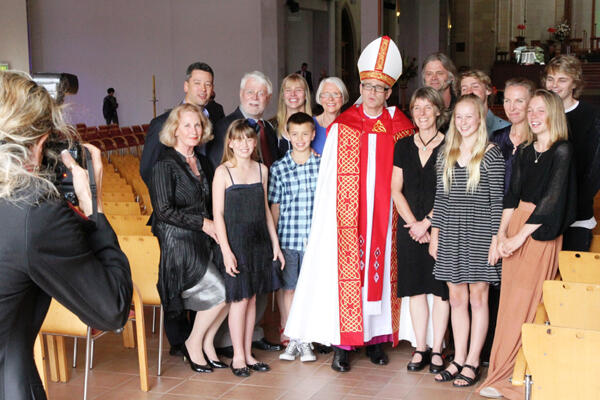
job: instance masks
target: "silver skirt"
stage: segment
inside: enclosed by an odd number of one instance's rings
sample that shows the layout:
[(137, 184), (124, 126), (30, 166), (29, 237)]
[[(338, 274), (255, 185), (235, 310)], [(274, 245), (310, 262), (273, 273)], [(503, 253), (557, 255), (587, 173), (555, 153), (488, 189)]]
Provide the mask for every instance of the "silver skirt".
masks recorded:
[(205, 311), (225, 301), (225, 288), (223, 279), (213, 262), (212, 257), (208, 264), (206, 272), (200, 281), (192, 287), (185, 290), (181, 293), (181, 295), (185, 309), (196, 311)]

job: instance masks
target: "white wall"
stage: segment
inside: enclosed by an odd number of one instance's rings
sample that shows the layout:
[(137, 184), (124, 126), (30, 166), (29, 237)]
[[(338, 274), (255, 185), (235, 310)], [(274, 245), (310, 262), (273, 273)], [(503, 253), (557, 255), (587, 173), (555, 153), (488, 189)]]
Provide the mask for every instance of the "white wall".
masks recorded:
[(22, 71), (29, 72), (29, 61), (26, 0), (2, 0), (0, 7), (0, 62), (5, 63), (9, 63), (9, 68)]
[(82, 0), (30, 0), (30, 17), (32, 68), (34, 72), (69, 72), (78, 75), (80, 86), (79, 94), (71, 97), (73, 121), (94, 125), (104, 123), (101, 111), (102, 101), (108, 87), (114, 86), (119, 103), (119, 114), (121, 126), (149, 122), (152, 117), (152, 74), (156, 74), (157, 114), (182, 101), (185, 70), (191, 62), (205, 61), (215, 70), (215, 88), (217, 99), (224, 107), (226, 113), (232, 112), (239, 102), (239, 82), (244, 72), (256, 69), (265, 71), (277, 87), (280, 64), (279, 43), (275, 38), (280, 22), (280, 8), (271, 1), (262, 0), (106, 0), (102, 1)]

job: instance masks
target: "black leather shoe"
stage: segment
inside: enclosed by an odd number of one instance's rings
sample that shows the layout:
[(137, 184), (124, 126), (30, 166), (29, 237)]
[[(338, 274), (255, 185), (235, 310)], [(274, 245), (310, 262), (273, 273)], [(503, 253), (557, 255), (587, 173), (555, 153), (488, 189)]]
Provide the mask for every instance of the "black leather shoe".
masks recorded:
[(430, 364), (431, 358), (431, 349), (428, 348), (426, 351), (419, 351), (415, 350), (412, 354), (420, 354), (421, 356), (421, 361), (417, 362), (412, 362), (412, 361), (407, 364), (407, 370), (410, 371), (417, 372), (415, 371), (420, 371), (425, 368), (426, 365)]
[(181, 345), (175, 345), (170, 347), (169, 354), (172, 356), (183, 356), (183, 352), (181, 350)]
[[(435, 374), (440, 373), (444, 368), (444, 359), (441, 353), (433, 352), (431, 354), (431, 359), (429, 368), (429, 372)], [(438, 356), (442, 359), (442, 363), (441, 365), (435, 364), (433, 364), (433, 356)]]
[(256, 363), (251, 365), (247, 364), (247, 367), (254, 371), (263, 372), (270, 371), (270, 369), (269, 365), (263, 362), (258, 362)]
[(228, 346), (226, 347), (216, 348), (215, 350), (218, 356), (229, 358), (233, 359), (234, 351), (232, 346)]
[(208, 364), (202, 365), (197, 364), (192, 361), (188, 351), (185, 344), (183, 344), (181, 348), (181, 350), (184, 356), (184, 360), (187, 360), (192, 370), (196, 372), (203, 373), (209, 373), (213, 372), (213, 371), (212, 367)]
[(249, 377), (250, 375), (250, 371), (248, 367), (236, 368), (233, 367), (233, 361), (230, 365), (230, 367), (234, 375), (240, 377)]
[(282, 351), (284, 347), (280, 344), (276, 344), (268, 342), (265, 338), (263, 338), (255, 342), (254, 340), (252, 343), (252, 347), (260, 350), (267, 351)]
[(314, 349), (320, 354), (327, 354), (333, 351), (332, 347), (331, 346), (327, 346), (317, 343), (314, 344)]
[(215, 361), (211, 360), (206, 354), (204, 351), (204, 357), (209, 365), (214, 369), (219, 369), (228, 368), (228, 366), (224, 363), (219, 360)]
[(381, 344), (374, 345), (370, 345), (366, 346), (366, 354), (370, 359), (372, 363), (379, 365), (387, 365), (389, 361), (388, 357), (384, 352)]
[(349, 361), (349, 356), (348, 351), (341, 349), (337, 347), (333, 347), (334, 354), (331, 367), (334, 370), (338, 372), (347, 372), (351, 369)]

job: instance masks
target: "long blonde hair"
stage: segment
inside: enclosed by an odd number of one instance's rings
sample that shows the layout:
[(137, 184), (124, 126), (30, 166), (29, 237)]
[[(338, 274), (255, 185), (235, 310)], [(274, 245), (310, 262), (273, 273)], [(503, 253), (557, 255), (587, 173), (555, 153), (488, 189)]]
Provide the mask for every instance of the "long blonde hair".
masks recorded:
[[(0, 71), (0, 198), (15, 202), (26, 200), (36, 201), (43, 197), (58, 196), (58, 192), (51, 180), (54, 175), (53, 168), (49, 167), (44, 167), (40, 170), (31, 167), (32, 148), (44, 135), (49, 134), (71, 142), (77, 135), (74, 129), (64, 121), (62, 109), (44, 88), (35, 83), (27, 74), (16, 71)], [(44, 154), (52, 166), (58, 162), (58, 155), (45, 150)]]
[(472, 156), (467, 165), (467, 173), (468, 177), (466, 189), (468, 193), (474, 193), (478, 186), (480, 179), (480, 165), (485, 153), (488, 142), (485, 111), (483, 103), (477, 96), (470, 94), (460, 97), (456, 104), (451, 119), (449, 130), (446, 136), (446, 143), (442, 151), (443, 161), (443, 181), (445, 193), (449, 193), (452, 182), (454, 167), (460, 156), (460, 146), (462, 142), (462, 136), (456, 127), (455, 118), (456, 110), (459, 104), (465, 102), (469, 102), (474, 105), (476, 111), (478, 111), (480, 119), (479, 126), (475, 134), (477, 139), (471, 151)]
[(310, 90), (306, 81), (302, 76), (296, 73), (294, 73), (285, 77), (282, 81), (279, 94), (277, 116), (276, 114), (277, 128), (277, 135), (280, 140), (286, 129), (286, 125), (288, 116), (284, 98), (284, 92), (289, 82), (290, 83), (301, 83), (304, 88), (305, 98), (304, 108), (302, 111), (312, 116), (311, 103), (311, 95)]
[[(556, 93), (543, 89), (537, 89), (532, 98), (538, 97), (542, 99), (545, 105), (547, 118), (546, 123), (549, 129), (549, 148), (556, 142), (562, 140), (568, 140), (568, 128), (562, 100)], [(529, 139), (526, 145), (532, 144), (534, 135), (529, 125)]]
[(251, 156), (254, 161), (258, 161), (260, 160), (257, 147), (258, 145), (258, 136), (256, 130), (244, 119), (239, 119), (232, 122), (229, 126), (226, 133), (224, 143), (224, 149), (221, 163), (230, 162), (235, 167), (237, 163), (234, 152), (229, 146), (231, 141), (243, 138), (254, 139), (256, 144)]

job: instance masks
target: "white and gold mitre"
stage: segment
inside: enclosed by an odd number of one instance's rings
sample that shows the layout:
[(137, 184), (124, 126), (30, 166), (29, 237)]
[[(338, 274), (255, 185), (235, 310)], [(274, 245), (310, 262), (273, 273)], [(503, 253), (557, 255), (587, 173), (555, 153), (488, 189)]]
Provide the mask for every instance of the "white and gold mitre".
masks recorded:
[(367, 79), (376, 79), (391, 87), (402, 74), (402, 61), (400, 53), (395, 43), (387, 36), (383, 36), (371, 42), (362, 52), (357, 63), (361, 81)]

